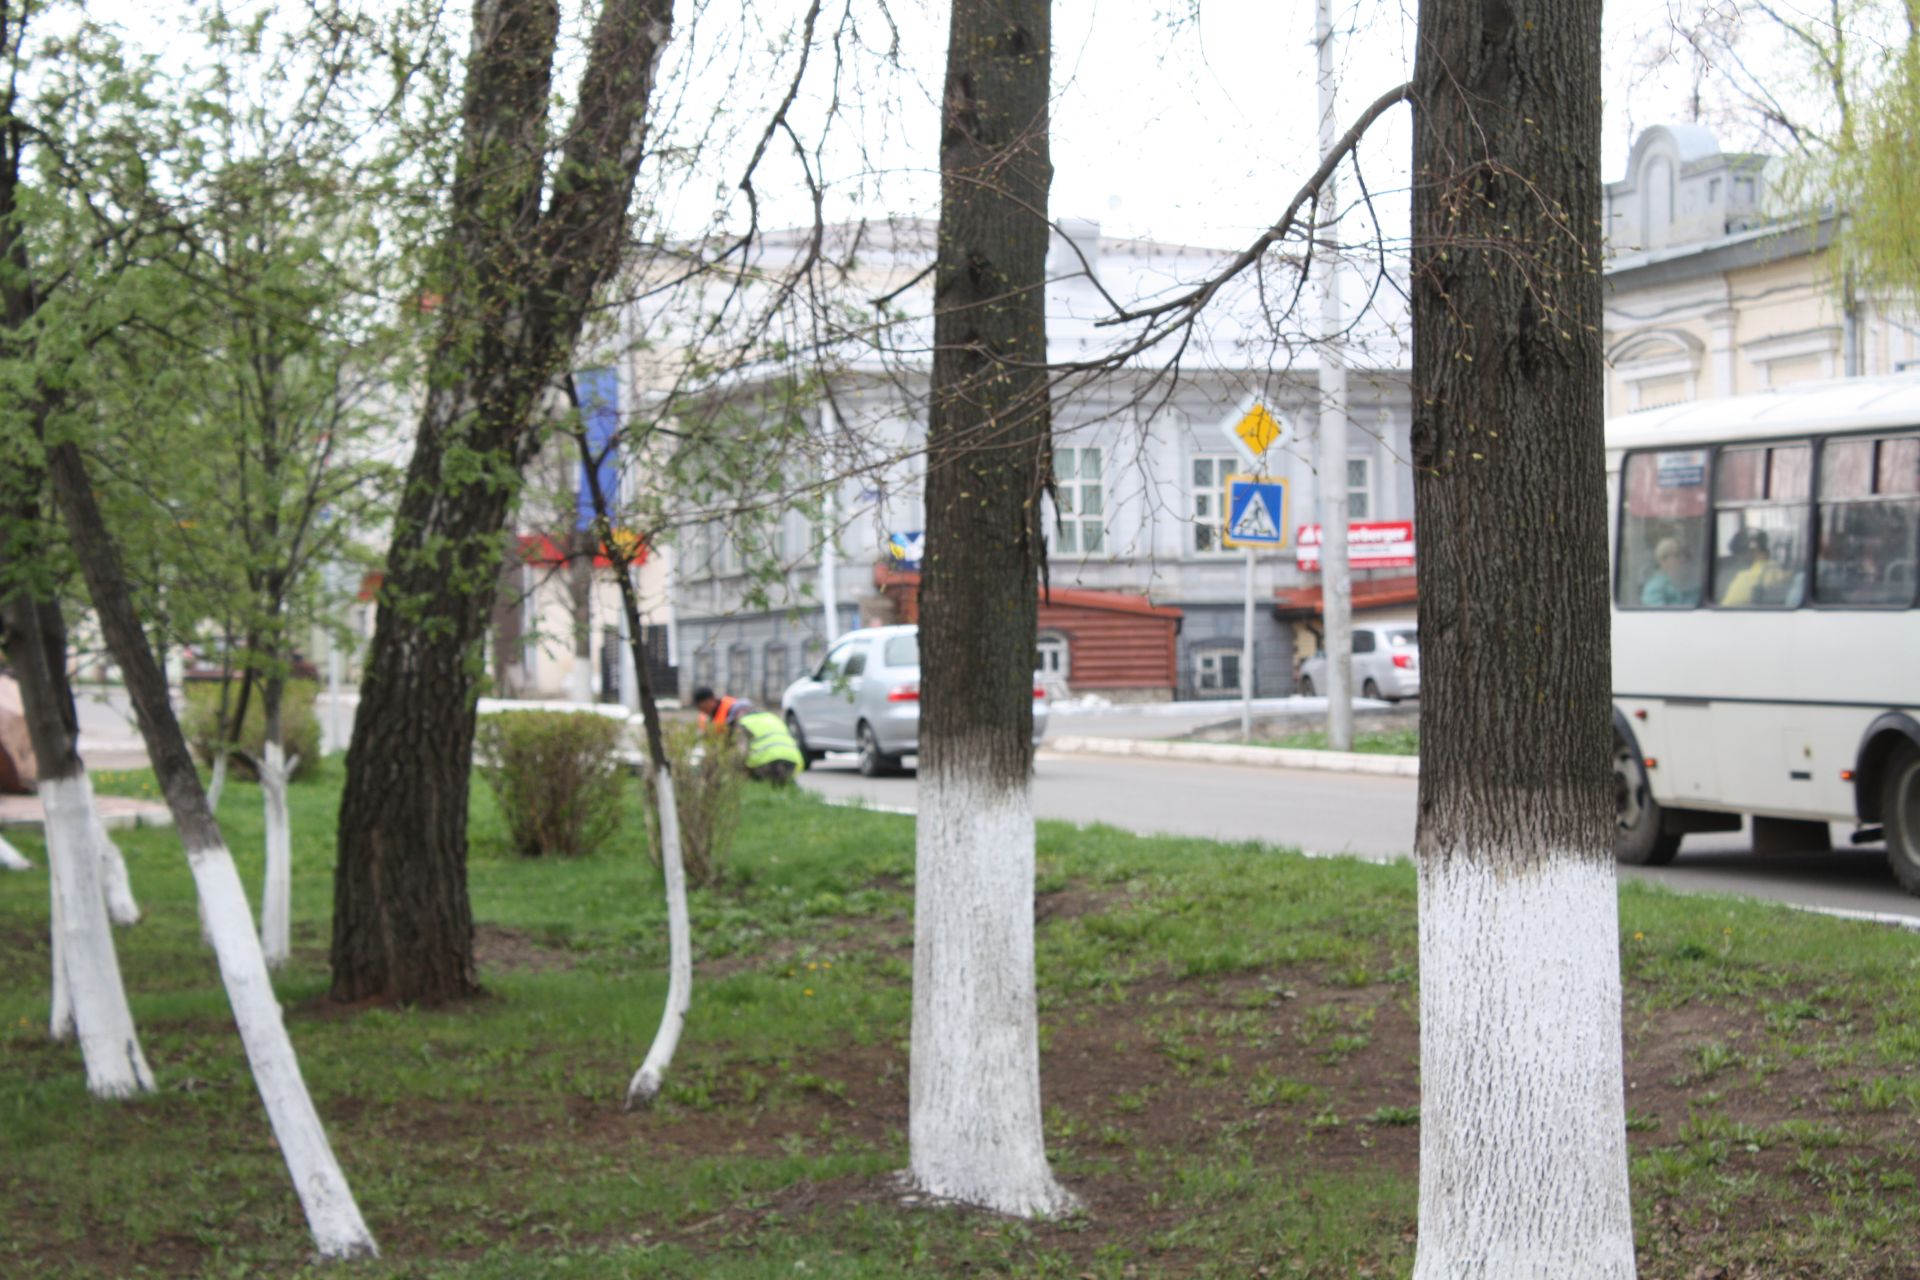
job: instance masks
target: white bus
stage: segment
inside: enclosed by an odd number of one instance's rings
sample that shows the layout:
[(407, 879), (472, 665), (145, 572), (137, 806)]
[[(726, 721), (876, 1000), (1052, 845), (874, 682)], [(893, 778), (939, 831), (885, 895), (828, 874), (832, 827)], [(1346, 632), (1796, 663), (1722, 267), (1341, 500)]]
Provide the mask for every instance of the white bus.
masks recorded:
[(1854, 844), (1884, 839), (1890, 866), (1905, 889), (1920, 895), (1920, 608), (1916, 607), (1916, 560), (1920, 558), (1920, 374), (1797, 385), (1777, 392), (1642, 411), (1607, 423), (1606, 449), (1613, 541), (1612, 643), (1618, 858), (1631, 864), (1670, 862), (1686, 833), (1737, 829), (1750, 816), (1756, 854), (1830, 848), (1830, 823), (1852, 824)]

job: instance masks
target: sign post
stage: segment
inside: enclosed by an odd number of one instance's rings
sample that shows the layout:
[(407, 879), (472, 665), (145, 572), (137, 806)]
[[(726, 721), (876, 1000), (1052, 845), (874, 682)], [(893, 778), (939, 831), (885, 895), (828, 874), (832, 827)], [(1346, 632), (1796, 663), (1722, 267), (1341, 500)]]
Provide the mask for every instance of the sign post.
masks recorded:
[(1241, 727), (1243, 741), (1251, 738), (1251, 706), (1254, 671), (1254, 639), (1255, 555), (1258, 548), (1282, 549), (1286, 544), (1285, 532), (1288, 526), (1287, 481), (1259, 475), (1237, 475), (1226, 478), (1222, 545), (1245, 549), (1245, 591), (1240, 682), (1242, 694)]

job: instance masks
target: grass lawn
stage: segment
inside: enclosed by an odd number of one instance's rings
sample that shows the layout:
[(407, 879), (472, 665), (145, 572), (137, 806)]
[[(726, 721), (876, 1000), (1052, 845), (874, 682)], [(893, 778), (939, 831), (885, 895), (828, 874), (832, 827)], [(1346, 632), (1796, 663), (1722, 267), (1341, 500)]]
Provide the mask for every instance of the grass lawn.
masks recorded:
[[(1304, 859), (1280, 850), (1041, 824), (1038, 918), (1048, 1140), (1060, 1176), (1087, 1201), (1084, 1217), (1030, 1224), (901, 1200), (890, 1175), (905, 1163), (912, 820), (826, 806), (807, 794), (754, 795), (742, 830), (734, 884), (695, 897), (695, 1005), (661, 1106), (631, 1115), (618, 1102), (652, 1035), (664, 992), (664, 911), (633, 820), (624, 853), (564, 865), (513, 860), (484, 787), (475, 788), (471, 881), (486, 998), (454, 1010), (337, 1010), (324, 1003), (332, 834), (340, 780), (338, 761), (295, 791), (295, 956), (279, 987), (308, 1081), (385, 1258), (328, 1275), (415, 1277), (1183, 1277), (1405, 1277), (1413, 1256), (1418, 1114), (1414, 889), (1411, 869)], [(1920, 938), (1771, 907), (1629, 887), (1622, 894), (1632, 1174), (1642, 1277), (1912, 1277), (1920, 1267)], [(44, 873), (0, 875), (0, 1277), (280, 1276), (309, 1265), (303, 1222), (243, 1063), (210, 956), (199, 947), (188, 874), (171, 831), (124, 836), (146, 921), (119, 934), (121, 960), (160, 1093), (129, 1104), (90, 1101), (75, 1048), (45, 1040), (47, 888)], [(258, 789), (232, 784), (221, 817), (252, 888), (260, 876)], [(137, 792), (147, 780), (131, 774), (101, 788)]]
[[(1394, 755), (1418, 755), (1419, 733), (1416, 726), (1402, 729), (1355, 733), (1352, 750), (1359, 753)], [(1292, 749), (1329, 750), (1330, 746), (1327, 732), (1320, 730), (1309, 730), (1285, 735), (1279, 738), (1255, 741), (1247, 745)]]

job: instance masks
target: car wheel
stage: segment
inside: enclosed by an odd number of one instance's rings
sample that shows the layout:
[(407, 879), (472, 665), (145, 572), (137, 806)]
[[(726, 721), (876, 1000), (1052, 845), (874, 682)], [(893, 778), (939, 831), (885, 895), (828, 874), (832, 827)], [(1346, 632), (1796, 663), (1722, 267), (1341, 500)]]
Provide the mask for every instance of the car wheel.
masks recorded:
[(859, 772), (867, 777), (887, 776), (897, 771), (899, 758), (882, 753), (876, 735), (870, 725), (862, 720), (857, 729), (857, 747), (859, 755)]
[(1311, 677), (1303, 676), (1298, 680), (1298, 691), (1301, 696), (1313, 697), (1315, 693), (1314, 685)]
[(786, 717), (786, 724), (789, 732), (807, 765), (817, 763), (824, 758), (825, 752), (809, 749), (797, 715), (790, 711)]
[(1881, 812), (1889, 864), (1897, 880), (1909, 894), (1920, 896), (1920, 749), (1903, 743), (1893, 754), (1882, 782)]
[(1369, 676), (1364, 682), (1362, 688), (1363, 696), (1376, 701), (1383, 700), (1377, 682)]
[(1661, 806), (1652, 798), (1644, 766), (1634, 746), (1617, 732), (1614, 737), (1613, 766), (1616, 806), (1615, 855), (1618, 862), (1635, 865), (1667, 865), (1676, 856), (1681, 840), (1680, 834), (1662, 832)]

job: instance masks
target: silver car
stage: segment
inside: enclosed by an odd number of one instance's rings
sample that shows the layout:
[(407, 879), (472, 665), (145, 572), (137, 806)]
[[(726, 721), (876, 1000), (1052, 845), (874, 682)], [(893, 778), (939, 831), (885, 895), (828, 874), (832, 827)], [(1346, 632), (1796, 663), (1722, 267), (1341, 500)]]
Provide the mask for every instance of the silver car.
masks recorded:
[[(919, 753), (920, 657), (916, 625), (903, 625), (858, 630), (846, 634), (831, 647), (817, 669), (788, 686), (781, 703), (788, 728), (810, 764), (829, 751), (857, 750), (860, 770), (869, 777), (897, 772), (902, 757)], [(1046, 726), (1049, 702), (1037, 681), (1034, 688), (1034, 744), (1038, 746)]]
[[(1352, 632), (1352, 677), (1358, 693), (1368, 698), (1392, 702), (1420, 695), (1420, 665), (1417, 627), (1413, 623), (1394, 626), (1355, 626)], [(1307, 696), (1327, 692), (1326, 659), (1324, 651), (1302, 663), (1298, 692)]]

